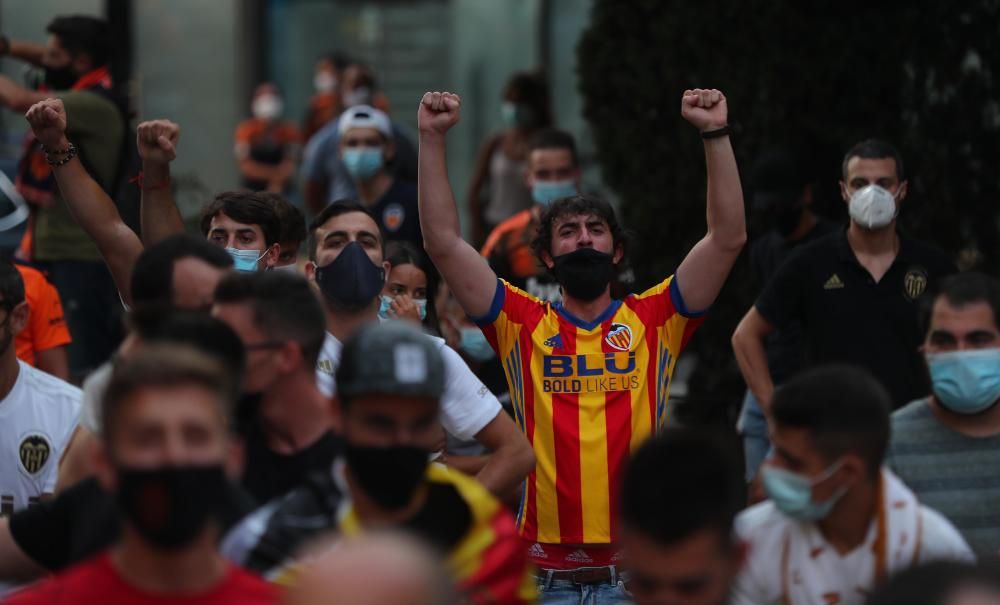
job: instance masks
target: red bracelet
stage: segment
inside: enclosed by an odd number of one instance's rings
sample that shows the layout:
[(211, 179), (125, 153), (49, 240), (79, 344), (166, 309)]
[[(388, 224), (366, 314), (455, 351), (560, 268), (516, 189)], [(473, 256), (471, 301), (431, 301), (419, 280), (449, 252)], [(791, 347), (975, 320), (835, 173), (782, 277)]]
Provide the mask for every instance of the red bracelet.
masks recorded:
[(170, 179), (169, 177), (161, 183), (151, 186), (147, 186), (145, 182), (145, 176), (142, 170), (128, 182), (137, 184), (141, 190), (148, 191), (162, 190), (168, 188), (170, 184)]

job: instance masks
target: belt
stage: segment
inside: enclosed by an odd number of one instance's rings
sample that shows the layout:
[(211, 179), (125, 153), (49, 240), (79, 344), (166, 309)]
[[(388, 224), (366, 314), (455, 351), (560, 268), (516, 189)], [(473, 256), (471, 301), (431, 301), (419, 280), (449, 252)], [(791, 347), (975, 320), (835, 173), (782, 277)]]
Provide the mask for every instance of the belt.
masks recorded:
[(547, 581), (558, 580), (571, 582), (575, 584), (587, 585), (598, 584), (613, 584), (617, 582), (618, 576), (615, 566), (605, 566), (603, 567), (596, 567), (582, 568), (570, 570), (543, 570), (543, 574)]

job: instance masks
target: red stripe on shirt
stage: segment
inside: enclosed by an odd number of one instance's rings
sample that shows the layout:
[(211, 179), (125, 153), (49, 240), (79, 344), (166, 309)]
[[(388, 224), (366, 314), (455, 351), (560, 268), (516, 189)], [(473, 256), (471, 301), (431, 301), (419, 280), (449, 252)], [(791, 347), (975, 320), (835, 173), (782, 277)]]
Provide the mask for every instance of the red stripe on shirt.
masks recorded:
[[(608, 486), (612, 494), (609, 500), (610, 508), (610, 532), (613, 540), (618, 536), (617, 530), (619, 511), (617, 494), (621, 477), (622, 464), (628, 459), (632, 428), (632, 392), (605, 392), (606, 443), (607, 448)], [(613, 318), (609, 318), (602, 326), (602, 352), (613, 353), (617, 352), (606, 340)]]
[[(567, 536), (583, 537), (580, 438), (579, 396), (575, 394), (553, 394), (551, 396), (553, 411), (553, 438), (556, 461), (556, 486), (560, 534), (565, 541)], [(571, 327), (561, 331), (565, 354), (576, 355), (576, 330)]]

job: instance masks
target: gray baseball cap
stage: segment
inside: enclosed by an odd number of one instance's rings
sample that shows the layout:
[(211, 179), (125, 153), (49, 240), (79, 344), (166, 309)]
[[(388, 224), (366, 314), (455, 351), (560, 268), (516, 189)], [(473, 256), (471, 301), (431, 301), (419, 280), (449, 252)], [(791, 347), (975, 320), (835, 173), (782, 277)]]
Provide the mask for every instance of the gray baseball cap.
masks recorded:
[(346, 342), (336, 374), (337, 390), (342, 397), (377, 394), (423, 397), (439, 399), (444, 392), (445, 378), (444, 363), (437, 343), (417, 328), (403, 321), (392, 320), (383, 322), (374, 322), (363, 327)]

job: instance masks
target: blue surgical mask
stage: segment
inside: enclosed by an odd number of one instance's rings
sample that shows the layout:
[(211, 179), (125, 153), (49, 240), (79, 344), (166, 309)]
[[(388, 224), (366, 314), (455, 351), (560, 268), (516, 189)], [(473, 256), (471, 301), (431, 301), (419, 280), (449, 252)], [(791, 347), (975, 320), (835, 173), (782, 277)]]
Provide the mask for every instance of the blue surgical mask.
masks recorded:
[(258, 250), (247, 250), (228, 247), (224, 249), (231, 257), (233, 261), (235, 270), (241, 272), (246, 272), (250, 273), (258, 271), (258, 262), (266, 255), (266, 250), (262, 252)]
[(944, 353), (928, 353), (926, 357), (932, 381), (932, 388), (937, 400), (947, 409), (959, 414), (970, 415), (982, 412), (990, 408), (1000, 400), (1000, 348), (957, 351)]
[(470, 358), (478, 362), (483, 362), (488, 361), (494, 357), (494, 351), (484, 335), (480, 329), (476, 327), (462, 327), (460, 330), (461, 342), (461, 348)]
[[(390, 317), (391, 306), (394, 299), (390, 296), (382, 295), (378, 315), (380, 319), (384, 320), (393, 319), (391, 315)], [(427, 311), (427, 301), (424, 299), (412, 299), (418, 310), (421, 322), (426, 319)]]
[(361, 147), (345, 149), (343, 153), (343, 161), (346, 168), (351, 177), (356, 179), (365, 180), (370, 179), (380, 171), (384, 164), (383, 147)]
[(532, 188), (532, 195), (534, 202), (544, 207), (548, 207), (553, 202), (558, 199), (575, 196), (578, 192), (575, 181), (571, 179), (570, 180), (554, 181), (536, 181)]
[(813, 502), (812, 497), (812, 487), (829, 478), (840, 468), (843, 460), (839, 460), (813, 480), (806, 476), (769, 464), (764, 464), (761, 468), (761, 476), (764, 489), (770, 499), (781, 512), (798, 521), (813, 522), (827, 517), (837, 502), (847, 491), (846, 487), (839, 488), (826, 502)]

